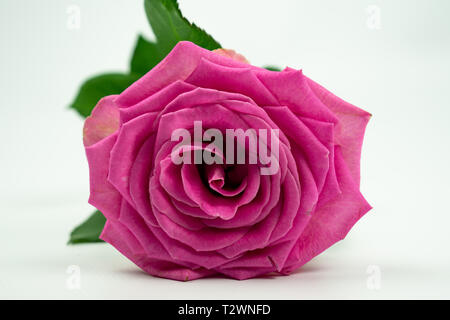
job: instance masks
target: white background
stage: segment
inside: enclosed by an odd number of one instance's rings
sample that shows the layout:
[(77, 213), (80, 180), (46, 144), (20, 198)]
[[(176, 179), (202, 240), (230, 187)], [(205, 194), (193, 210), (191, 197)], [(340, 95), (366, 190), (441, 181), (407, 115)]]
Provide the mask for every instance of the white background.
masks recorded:
[[(66, 246), (69, 231), (93, 210), (88, 204), (88, 171), (81, 139), (82, 119), (67, 107), (86, 76), (107, 71), (126, 71), (129, 56), (138, 32), (152, 38), (144, 13), (142, 1), (74, 0), (2, 0), (0, 4), (0, 247), (0, 298), (173, 298), (302, 299), (325, 298), (450, 298), (450, 209), (450, 151), (449, 147), (450, 85), (450, 1), (365, 0), (275, 1), (209, 0), (181, 0), (180, 5), (185, 15), (212, 34), (225, 48), (232, 48), (243, 54), (255, 65), (272, 64), (297, 68), (341, 97), (373, 114), (364, 145), (362, 163), (362, 191), (374, 208), (354, 228), (346, 238), (290, 276), (242, 281), (223, 279), (204, 279), (185, 283), (149, 277), (107, 244)], [(73, 30), (67, 27), (69, 5), (77, 5), (81, 13), (80, 29)], [(71, 289), (68, 268), (72, 264), (78, 266), (81, 273), (81, 289)], [(380, 29), (373, 29), (367, 8), (373, 4), (382, 11)]]

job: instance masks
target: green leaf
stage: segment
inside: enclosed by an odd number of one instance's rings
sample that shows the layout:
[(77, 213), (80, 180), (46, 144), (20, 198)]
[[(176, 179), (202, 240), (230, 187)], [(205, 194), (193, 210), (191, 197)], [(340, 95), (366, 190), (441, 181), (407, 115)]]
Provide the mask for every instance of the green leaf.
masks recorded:
[(143, 75), (146, 73), (159, 63), (164, 57), (159, 51), (157, 43), (146, 40), (142, 35), (139, 35), (135, 47), (130, 64), (130, 68), (131, 72)]
[(73, 102), (70, 107), (76, 110), (84, 117), (90, 116), (92, 110), (98, 101), (105, 96), (115, 94), (119, 94), (123, 91), (139, 78), (138, 74), (130, 73), (132, 74), (112, 73), (95, 76), (87, 80), (80, 88)]
[(282, 70), (278, 67), (274, 66), (265, 66), (264, 68), (270, 71), (278, 71), (278, 72)]
[(68, 244), (90, 243), (97, 242), (103, 242), (99, 237), (102, 231), (105, 224), (106, 220), (102, 213), (97, 210), (91, 215), (88, 219), (78, 226), (71, 232), (70, 237)]
[(219, 43), (203, 30), (194, 24), (189, 22), (186, 18), (184, 18), (179, 8), (177, 0), (145, 0), (145, 10), (150, 24), (156, 37), (160, 51), (163, 56), (167, 55), (179, 41), (190, 41), (208, 50), (213, 50), (221, 47)]

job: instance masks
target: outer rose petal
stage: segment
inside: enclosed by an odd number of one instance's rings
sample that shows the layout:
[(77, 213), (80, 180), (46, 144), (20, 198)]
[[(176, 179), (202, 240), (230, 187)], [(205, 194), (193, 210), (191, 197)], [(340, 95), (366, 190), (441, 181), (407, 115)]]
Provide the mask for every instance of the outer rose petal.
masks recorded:
[(118, 95), (111, 95), (103, 98), (99, 101), (93, 110), (91, 114), (85, 121), (83, 131), (83, 142), (86, 147), (92, 145), (97, 142), (103, 139), (117, 131), (119, 127), (119, 111), (114, 101)]
[(164, 107), (172, 101), (178, 96), (182, 94), (192, 90), (196, 88), (195, 86), (189, 84), (182, 81), (176, 81), (171, 84), (137, 104), (131, 107), (127, 108), (120, 108), (120, 114), (121, 122), (124, 123), (129, 121), (141, 115), (151, 112), (160, 111), (164, 109)]
[(335, 154), (335, 161), (337, 176), (342, 193), (332, 201), (323, 206), (313, 213), (311, 220), (300, 237), (289, 258), (283, 271), (288, 273), (298, 268), (310, 260), (335, 243), (343, 239), (355, 223), (366, 213), (372, 208), (361, 194), (350, 173), (343, 159), (339, 147), (336, 147)]
[(225, 49), (221, 48), (222, 49), (217, 49), (212, 51), (214, 52), (224, 56), (228, 57), (236, 61), (242, 62), (245, 63), (249, 63), (249, 61), (242, 55), (238, 53), (237, 53), (233, 50), (229, 49)]
[(359, 187), (360, 179), (360, 164), (361, 150), (366, 126), (371, 116), (371, 114), (341, 99), (310, 79), (308, 79), (308, 83), (312, 90), (323, 103), (338, 117), (339, 121), (336, 128), (336, 144), (340, 145), (341, 147), (342, 154), (349, 168), (353, 178)]
[(106, 218), (115, 217), (119, 215), (121, 199), (119, 192), (106, 180), (109, 172), (109, 164), (110, 152), (117, 138), (117, 134), (114, 134), (85, 149), (89, 165), (90, 187), (90, 194), (89, 203), (97, 208), (104, 214)]
[(279, 104), (289, 107), (292, 112), (300, 116), (326, 122), (336, 123), (339, 121), (334, 114), (317, 97), (308, 85), (307, 79), (301, 71), (294, 70), (290, 71), (278, 72), (258, 72), (258, 77), (261, 81), (272, 93), (278, 100)]
[(148, 273), (158, 277), (167, 278), (175, 280), (186, 281), (205, 277), (217, 273), (214, 271), (201, 268), (193, 269), (173, 263), (167, 261), (150, 258), (146, 255), (142, 247), (134, 236), (121, 224), (117, 222), (107, 221), (100, 238), (114, 246), (115, 248), (142, 269)]
[(242, 94), (253, 99), (258, 105), (276, 105), (277, 101), (270, 91), (264, 86), (252, 70), (251, 68), (240, 68), (228, 67), (213, 63), (205, 59), (201, 59), (197, 67), (185, 81), (199, 87), (215, 89), (217, 90)]
[(300, 119), (309, 129), (322, 143), (330, 151), (329, 158), (329, 168), (328, 172), (323, 189), (320, 195), (319, 203), (324, 203), (334, 198), (341, 193), (337, 179), (334, 161), (334, 146), (335, 142), (334, 135), (334, 124), (313, 120), (306, 118)]
[(119, 128), (119, 111), (115, 103), (116, 95), (111, 95), (103, 98), (99, 101), (93, 110), (91, 115), (85, 120), (83, 131), (83, 141), (89, 166), (90, 184), (90, 195), (89, 202), (103, 213), (106, 218), (118, 217), (120, 210), (121, 197), (118, 191), (108, 182), (110, 153), (116, 142), (117, 138), (117, 132)]
[(323, 188), (327, 174), (329, 170), (329, 158), (330, 152), (311, 132), (302, 121), (300, 121), (290, 109), (286, 107), (266, 107), (265, 109), (272, 118), (277, 124), (284, 131), (286, 135), (290, 136), (292, 143), (296, 143), (303, 152), (308, 160), (311, 169), (314, 175), (319, 191)]
[(108, 181), (121, 193), (124, 198), (128, 200), (130, 204), (133, 204), (129, 188), (129, 179), (132, 167), (135, 161), (139, 151), (143, 144), (148, 140), (152, 133), (151, 127), (157, 115), (156, 113), (148, 113), (132, 120), (123, 125), (119, 131), (117, 140), (111, 151)]
[(136, 159), (130, 171), (129, 183), (130, 189), (130, 195), (135, 205), (137, 212), (149, 223), (156, 225), (158, 225), (152, 213), (152, 208), (150, 202), (148, 188), (148, 184), (153, 166), (153, 155), (155, 135), (151, 135), (148, 139), (142, 146), (137, 154)]

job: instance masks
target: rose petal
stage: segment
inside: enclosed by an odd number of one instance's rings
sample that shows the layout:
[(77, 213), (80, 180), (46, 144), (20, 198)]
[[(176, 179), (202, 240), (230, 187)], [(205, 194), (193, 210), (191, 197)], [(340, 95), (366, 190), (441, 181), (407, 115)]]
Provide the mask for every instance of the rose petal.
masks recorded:
[(112, 96), (107, 96), (101, 99), (94, 108), (90, 116), (85, 119), (83, 130), (83, 143), (86, 148), (111, 135), (119, 129), (119, 110), (114, 101), (118, 95), (110, 95)]
[[(120, 223), (111, 221), (107, 221), (107, 222), (100, 238), (114, 246), (115, 248), (129, 259), (146, 272), (152, 275), (165, 278), (183, 281), (192, 280), (205, 277), (216, 273), (212, 270), (208, 270), (203, 268), (197, 268), (187, 267), (165, 260), (155, 259), (144, 253), (142, 247), (133, 235)], [(136, 248), (140, 248), (141, 252), (136, 252)]]
[(179, 261), (184, 261), (195, 264), (198, 266), (209, 269), (213, 269), (230, 261), (223, 256), (213, 251), (204, 252), (195, 250), (191, 247), (176, 240), (170, 237), (160, 228), (149, 226), (149, 227), (155, 236), (161, 243), (169, 253), (174, 260)]
[(334, 149), (335, 145), (334, 140), (334, 131), (335, 125), (331, 123), (322, 122), (306, 118), (302, 118), (301, 120), (309, 129), (321, 142), (330, 152), (329, 157), (329, 168), (323, 189), (320, 195), (319, 203), (325, 203), (330, 200), (334, 198), (341, 193), (338, 181), (337, 180), (334, 162)]
[[(151, 182), (152, 202), (153, 206), (153, 214), (155, 218), (159, 221), (161, 219), (159, 215), (163, 214), (175, 223), (176, 223), (182, 227), (194, 231), (203, 229), (206, 226), (199, 220), (187, 215), (182, 214), (172, 203), (168, 195), (166, 194), (161, 186), (155, 183), (156, 180), (152, 179)], [(154, 225), (159, 227), (159, 223)]]
[(130, 204), (133, 204), (129, 190), (129, 179), (132, 165), (134, 162), (141, 147), (150, 136), (152, 134), (151, 127), (157, 115), (156, 113), (148, 113), (124, 124), (119, 131), (119, 134), (116, 142), (111, 152), (109, 172), (108, 180), (122, 195)]
[(120, 108), (120, 119), (122, 123), (124, 123), (144, 114), (152, 112), (161, 111), (173, 100), (178, 96), (184, 93), (191, 91), (197, 87), (192, 85), (179, 80), (178, 80), (138, 103), (137, 104), (127, 108)]
[(356, 184), (359, 186), (360, 176), (360, 166), (361, 150), (366, 126), (371, 117), (371, 114), (341, 99), (310, 79), (308, 79), (308, 83), (312, 90), (323, 103), (336, 115), (339, 120), (336, 128), (335, 137), (335, 143), (341, 146), (341, 150), (345, 161)]
[(300, 116), (326, 122), (336, 123), (339, 121), (336, 117), (317, 97), (308, 85), (307, 77), (303, 76), (302, 71), (289, 71), (287, 72), (270, 73), (264, 72), (258, 72), (257, 75), (261, 81), (273, 94), (277, 98), (278, 102), (276, 105), (282, 105), (287, 106), (296, 114)]
[(157, 226), (157, 222), (152, 212), (152, 208), (150, 202), (149, 184), (151, 171), (154, 165), (153, 161), (152, 161), (154, 149), (155, 133), (146, 140), (140, 149), (132, 166), (130, 171), (129, 188), (130, 195), (136, 209), (143, 218), (149, 223)]
[(286, 264), (286, 272), (294, 270), (307, 262), (335, 243), (345, 238), (346, 235), (354, 224), (367, 212), (372, 208), (360, 193), (344, 161), (339, 147), (336, 147), (335, 154), (335, 163), (337, 176), (342, 192), (335, 200), (329, 202), (317, 210), (312, 216), (311, 220), (300, 237), (296, 246)]
[(221, 55), (228, 57), (233, 60), (245, 63), (249, 63), (249, 61), (242, 55), (234, 51), (235, 50), (219, 48), (212, 51), (214, 52)]
[(278, 125), (279, 127), (283, 128), (284, 133), (291, 138), (291, 142), (296, 144), (303, 152), (307, 158), (311, 169), (315, 178), (320, 191), (322, 191), (329, 168), (329, 155), (330, 153), (326, 147), (320, 142), (294, 113), (287, 107), (265, 107), (265, 109), (272, 118)]
[(118, 217), (122, 198), (120, 194), (107, 179), (109, 172), (109, 165), (110, 153), (117, 139), (117, 133), (116, 133), (92, 145), (85, 148), (89, 166), (90, 188), (90, 192), (89, 203), (94, 206), (104, 214), (106, 218)]
[(277, 101), (270, 91), (262, 84), (250, 68), (236, 68), (223, 66), (214, 63), (205, 59), (201, 59), (195, 70), (192, 73), (185, 81), (195, 86), (214, 89), (227, 92), (239, 93), (252, 98), (258, 105), (276, 105)]

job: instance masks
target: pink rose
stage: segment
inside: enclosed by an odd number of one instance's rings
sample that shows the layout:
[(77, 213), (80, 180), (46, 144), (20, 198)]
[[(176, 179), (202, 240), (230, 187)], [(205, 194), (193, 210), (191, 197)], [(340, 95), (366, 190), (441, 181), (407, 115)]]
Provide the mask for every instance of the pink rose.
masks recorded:
[[(180, 280), (191, 280), (220, 273), (239, 280), (274, 272), (288, 274), (301, 266), (345, 236), (357, 220), (371, 208), (359, 191), (361, 147), (364, 133), (370, 114), (340, 99), (296, 70), (288, 69), (281, 72), (268, 71), (230, 58), (228, 54), (207, 51), (189, 42), (179, 42), (164, 60), (120, 95), (104, 97), (99, 102), (85, 123), (84, 140), (90, 171), (90, 203), (99, 209), (107, 219), (101, 238), (110, 243), (142, 269), (155, 276)], [(192, 132), (194, 121), (202, 121), (203, 129), (279, 129), (278, 171), (264, 176), (258, 168), (261, 164), (238, 164), (234, 165), (173, 163), (171, 156), (178, 142), (170, 140), (173, 131), (182, 127)], [(195, 148), (187, 146), (184, 152), (194, 152)]]

